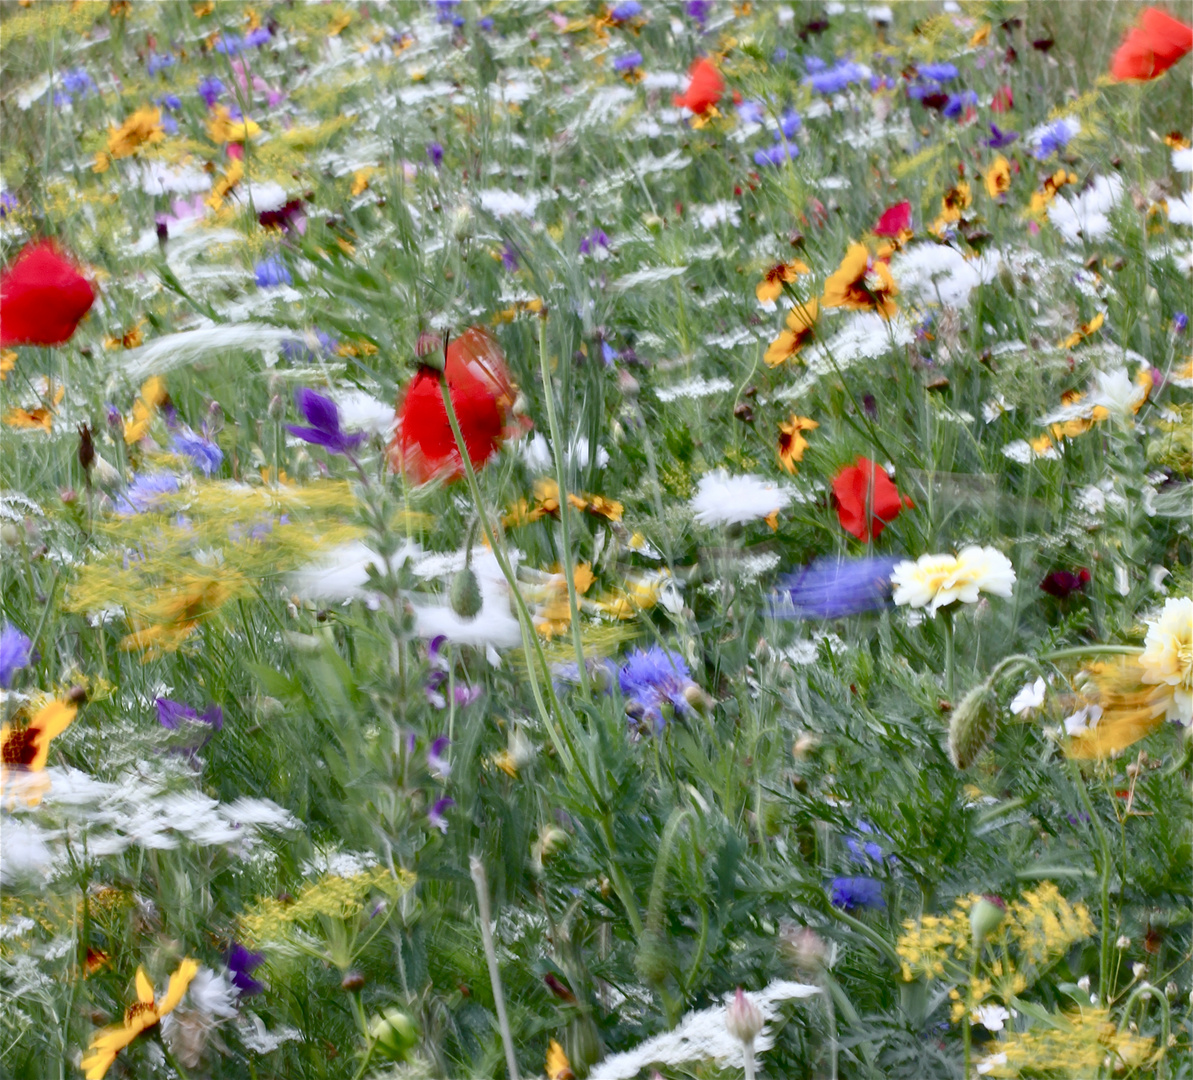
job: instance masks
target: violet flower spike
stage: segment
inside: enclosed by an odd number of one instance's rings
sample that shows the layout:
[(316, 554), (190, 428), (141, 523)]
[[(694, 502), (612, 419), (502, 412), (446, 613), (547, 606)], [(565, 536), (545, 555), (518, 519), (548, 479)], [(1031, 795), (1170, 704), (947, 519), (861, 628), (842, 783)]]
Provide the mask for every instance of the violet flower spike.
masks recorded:
[(442, 833), (446, 834), (450, 825), (445, 815), (446, 810), (455, 805), (455, 801), (449, 797), (443, 797), (436, 801), (428, 811), (427, 816), (428, 822)]
[(444, 756), (450, 742), (447, 736), (440, 736), (434, 740), (427, 754), (427, 762), (430, 773), (442, 782), (446, 782), (450, 775), (451, 769), (450, 761)]
[(313, 444), (320, 445), (330, 453), (347, 455), (367, 438), (365, 433), (348, 434), (341, 429), (337, 406), (332, 400), (308, 388), (300, 388), (295, 395), (296, 406), (311, 426), (286, 425), (287, 431), (298, 438)]

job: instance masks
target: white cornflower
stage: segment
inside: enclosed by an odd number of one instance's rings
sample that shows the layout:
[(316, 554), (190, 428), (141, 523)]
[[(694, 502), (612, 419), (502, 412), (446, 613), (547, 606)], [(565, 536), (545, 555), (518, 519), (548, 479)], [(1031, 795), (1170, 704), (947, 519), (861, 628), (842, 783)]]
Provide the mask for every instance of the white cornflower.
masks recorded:
[(1034, 683), (1025, 684), (1019, 692), (1012, 700), (1010, 704), (1010, 711), (1015, 715), (1024, 715), (1031, 710), (1040, 706), (1044, 701), (1046, 686), (1043, 678), (1037, 678)]
[(972, 545), (961, 550), (957, 555), (943, 554), (925, 554), (914, 562), (904, 561), (896, 565), (892, 573), (893, 599), (897, 605), (928, 609), (929, 615), (954, 602), (975, 603), (982, 592), (1007, 598), (1011, 597), (1016, 577), (1010, 560), (995, 548)]
[(1149, 621), (1144, 650), (1139, 659), (1144, 669), (1143, 682), (1169, 688), (1166, 714), (1168, 719), (1177, 721), (1187, 727), (1193, 722), (1193, 598), (1168, 598), (1158, 618)]
[(994, 1004), (978, 1006), (971, 1014), (972, 1021), (980, 1024), (992, 1033), (1003, 1030), (1004, 1024), (1011, 1017), (1011, 1013), (1005, 1008), (999, 1005)]
[(789, 505), (793, 495), (772, 482), (751, 474), (731, 476), (722, 468), (700, 477), (697, 492), (690, 504), (696, 520), (703, 525), (740, 524), (764, 519)]

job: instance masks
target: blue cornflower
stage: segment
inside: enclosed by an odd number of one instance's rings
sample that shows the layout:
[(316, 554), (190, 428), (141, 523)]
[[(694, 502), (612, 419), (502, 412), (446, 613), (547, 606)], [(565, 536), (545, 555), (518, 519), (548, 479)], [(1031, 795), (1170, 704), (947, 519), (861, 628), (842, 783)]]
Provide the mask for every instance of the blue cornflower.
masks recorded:
[(495, 21), (490, 17), (487, 16), (480, 19), (477, 25), (483, 31), (487, 33), (492, 32), (495, 28)]
[(91, 75), (81, 68), (77, 68), (62, 74), (62, 82), (65, 89), (69, 94), (85, 96), (90, 93), (96, 92), (96, 85)]
[[(784, 137), (789, 140), (793, 138), (801, 129), (802, 123), (800, 116), (794, 109), (789, 109), (783, 115), (780, 120), (779, 129)], [(779, 141), (779, 132), (777, 131), (774, 136), (776, 141)]]
[(777, 166), (785, 164), (789, 159), (793, 159), (799, 156), (799, 148), (794, 144), (777, 144), (767, 149), (756, 151), (754, 155), (755, 164), (762, 166), (770, 165)]
[(179, 110), (182, 106), (182, 102), (179, 96), (173, 93), (167, 93), (154, 99), (156, 103), (160, 104), (167, 109), (173, 111)]
[(151, 54), (147, 62), (147, 68), (149, 76), (154, 76), (163, 70), (174, 65), (175, 59), (173, 55), (169, 53), (163, 54)]
[(1037, 160), (1043, 161), (1055, 153), (1059, 153), (1080, 129), (1080, 123), (1071, 118), (1062, 118), (1039, 133), (1034, 154)]
[(307, 334), (305, 338), (286, 339), (281, 345), (281, 352), (288, 362), (308, 362), (316, 358), (315, 348), (327, 356), (334, 353), (339, 344), (337, 337), (320, 329), (315, 329)]
[(8, 690), (16, 671), (29, 665), (34, 658), (34, 652), (31, 639), (16, 626), (6, 622), (0, 634), (0, 687)]
[(171, 473), (155, 473), (136, 476), (126, 490), (116, 499), (116, 512), (124, 517), (157, 509), (164, 497), (176, 493), (179, 488), (179, 479)]
[(937, 82), (943, 82), (951, 80), (958, 76), (958, 69), (954, 64), (946, 62), (920, 64), (918, 68), (919, 75), (925, 79)]
[(665, 724), (662, 707), (669, 704), (677, 713), (687, 713), (691, 708), (684, 693), (693, 685), (688, 666), (681, 655), (655, 645), (646, 650), (636, 650), (628, 655), (618, 675), (621, 692), (627, 700), (627, 713), (641, 721), (651, 721), (656, 731), (661, 731)]
[(1173, 330), (1178, 334), (1182, 334), (1186, 331), (1189, 321), (1187, 314), (1183, 312), (1179, 311), (1174, 314), (1172, 321)]
[(444, 158), (444, 149), (442, 145), (436, 141), (434, 141), (427, 145), (426, 152), (428, 157), (432, 163), (436, 168), (440, 167)]
[(197, 434), (189, 428), (183, 427), (172, 436), (171, 449), (176, 455), (188, 457), (200, 471), (209, 476), (221, 466), (224, 454), (217, 444)]
[(748, 100), (737, 106), (738, 117), (743, 124), (762, 124), (765, 118), (764, 106), (760, 102)]
[(461, 0), (435, 0), (435, 5), (437, 9), (437, 21), (442, 24), (450, 24), (454, 26), (458, 26), (463, 25), (463, 19), (455, 13), (455, 9), (459, 4)]
[(265, 958), (263, 954), (253, 951), (238, 943), (233, 943), (227, 957), (227, 966), (232, 975), (231, 982), (237, 988), (240, 997), (248, 997), (261, 993), (264, 989), (264, 985), (252, 977), (252, 972), (264, 962)]
[(851, 911), (862, 909), (884, 909), (886, 904), (882, 894), (882, 883), (875, 878), (864, 876), (836, 877), (831, 880), (831, 898), (833, 905)]
[(991, 137), (982, 141), (983, 145), (991, 149), (1002, 149), (1018, 140), (1020, 133), (1013, 131), (1009, 131), (1005, 132), (999, 129), (994, 123), (990, 123)]
[(618, 56), (614, 60), (612, 66), (615, 71), (622, 73), (632, 70), (642, 65), (643, 61), (643, 57), (640, 52), (635, 51)]
[(258, 263), (254, 270), (256, 284), (262, 288), (270, 288), (293, 284), (293, 278), (288, 268), (280, 258), (271, 256)]
[[(867, 841), (860, 836), (846, 836), (845, 842), (852, 858), (856, 861), (863, 862), (867, 858), (875, 862), (881, 863), (884, 857), (884, 852), (881, 846), (873, 840)], [(875, 829), (867, 821), (861, 820), (856, 824), (859, 834), (877, 835)]]
[(331, 453), (348, 453), (366, 439), (366, 433), (348, 434), (341, 429), (337, 406), (332, 400), (308, 388), (300, 388), (295, 395), (296, 406), (311, 426), (286, 425), (286, 429), (293, 435), (310, 443), (322, 446)]
[(770, 610), (771, 617), (810, 619), (833, 619), (870, 611), (885, 605), (891, 593), (890, 574), (899, 559), (892, 557), (873, 557), (847, 560), (825, 558), (816, 560), (801, 570), (780, 579), (777, 590), (771, 597)]
[(785, 62), (788, 57), (788, 50), (781, 46), (775, 48), (772, 54), (772, 62), (778, 64)]
[(810, 55), (804, 58), (805, 67), (808, 74), (814, 74), (825, 71), (828, 66), (825, 60), (815, 55)]
[(845, 90), (849, 85), (863, 81), (867, 72), (858, 64), (852, 61), (841, 60), (830, 68), (820, 71), (814, 71), (811, 65), (807, 64), (809, 73), (803, 81), (805, 85), (809, 85), (819, 93), (827, 95), (839, 93)]
[(271, 40), (272, 35), (269, 29), (263, 25), (250, 31), (245, 38), (245, 47), (259, 47)]
[(947, 118), (954, 119), (959, 118), (968, 106), (976, 105), (978, 100), (976, 92), (972, 90), (968, 90), (949, 95), (948, 99), (942, 110), (942, 115)]
[(225, 93), (226, 89), (221, 80), (214, 76), (207, 76), (197, 84), (197, 92), (209, 109), (213, 107), (218, 99)]
[(213, 47), (216, 52), (232, 56), (236, 55), (243, 51), (246, 46), (244, 38), (238, 35), (221, 34)]
[(623, 0), (609, 10), (609, 17), (615, 22), (624, 22), (639, 16), (642, 11), (642, 5), (636, 0)]
[(164, 697), (157, 697), (156, 702), (159, 722), (165, 729), (173, 731), (178, 730), (185, 724), (204, 724), (214, 732), (222, 729), (223, 719), (222, 709), (217, 705), (212, 705), (205, 713), (200, 714), (189, 705)]
[(703, 30), (709, 16), (711, 7), (711, 0), (687, 0), (685, 7), (686, 14)]

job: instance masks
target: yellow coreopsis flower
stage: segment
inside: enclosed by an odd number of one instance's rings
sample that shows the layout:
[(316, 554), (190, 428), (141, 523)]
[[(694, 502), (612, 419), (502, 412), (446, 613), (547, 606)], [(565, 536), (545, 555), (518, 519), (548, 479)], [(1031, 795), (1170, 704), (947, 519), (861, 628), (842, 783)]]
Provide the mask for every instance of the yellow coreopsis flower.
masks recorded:
[(157, 376), (152, 376), (142, 385), (139, 398), (134, 405), (132, 418), (126, 421), (124, 427), (124, 437), (126, 444), (132, 445), (145, 437), (160, 405), (166, 400), (165, 380)]
[(121, 126), (110, 128), (107, 149), (108, 156), (113, 159), (119, 159), (133, 155), (142, 145), (159, 143), (166, 138), (161, 125), (161, 111), (153, 106), (143, 106), (130, 115)]
[(214, 142), (221, 144), (232, 142), (243, 143), (259, 134), (261, 130), (257, 123), (246, 117), (235, 121), (226, 107), (217, 106), (208, 122), (207, 127), (209, 135)]
[(818, 421), (792, 414), (788, 421), (780, 423), (777, 445), (777, 453), (780, 465), (791, 474), (796, 472), (795, 464), (802, 461), (803, 455), (809, 444), (803, 436), (803, 432), (817, 429), (819, 425)]
[(87, 1080), (102, 1080), (120, 1052), (145, 1031), (159, 1023), (162, 1018), (178, 1006), (198, 971), (199, 965), (195, 960), (188, 958), (182, 961), (177, 971), (170, 976), (166, 993), (160, 1002), (155, 1001), (154, 987), (142, 967), (138, 968), (136, 975), (137, 1000), (126, 1010), (122, 1025), (107, 1028), (93, 1036), (88, 1055), (80, 1062)]
[(800, 259), (794, 259), (786, 263), (777, 264), (767, 270), (762, 281), (756, 287), (756, 295), (759, 301), (775, 301), (781, 294), (785, 283), (793, 282), (798, 275), (810, 273), (810, 267)]
[(768, 366), (775, 367), (796, 356), (813, 337), (818, 316), (818, 302), (816, 298), (811, 298), (804, 303), (793, 307), (788, 314), (786, 321), (787, 329), (781, 332), (768, 348), (764, 358)]
[[(54, 700), (42, 707), (26, 725), (6, 724), (0, 727), (0, 788), (10, 771), (30, 773), (44, 770), (47, 762), (50, 743), (72, 723), (77, 713), (77, 706)], [(31, 789), (25, 792), (25, 801), (35, 806), (40, 800), (42, 792)]]
[(862, 243), (852, 243), (839, 267), (826, 281), (821, 303), (825, 308), (842, 307), (858, 310), (874, 310), (885, 319), (890, 319), (897, 309), (893, 298), (899, 291), (886, 262), (871, 259), (867, 248)]
[(985, 177), (985, 184), (987, 192), (992, 199), (1000, 199), (1009, 192), (1011, 184), (1011, 169), (1008, 161), (1003, 155), (998, 155), (987, 171)]

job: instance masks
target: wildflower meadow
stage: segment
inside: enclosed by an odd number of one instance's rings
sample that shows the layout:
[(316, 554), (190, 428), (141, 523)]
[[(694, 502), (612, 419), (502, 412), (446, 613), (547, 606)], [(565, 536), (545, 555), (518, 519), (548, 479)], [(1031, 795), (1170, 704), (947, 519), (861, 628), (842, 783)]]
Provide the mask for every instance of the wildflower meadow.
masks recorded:
[(1193, 1078), (1193, 2), (1110, 0), (326, 0), (0, 0), (0, 1075), (18, 1080), (456, 1080)]

